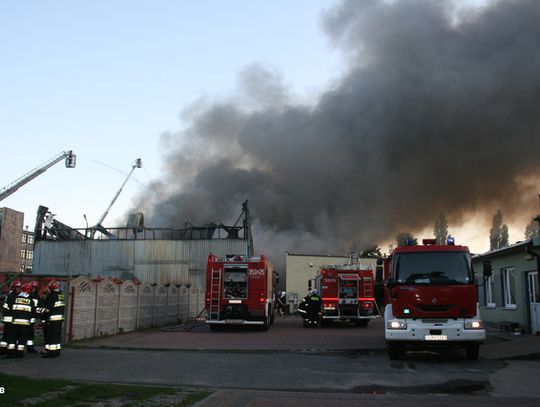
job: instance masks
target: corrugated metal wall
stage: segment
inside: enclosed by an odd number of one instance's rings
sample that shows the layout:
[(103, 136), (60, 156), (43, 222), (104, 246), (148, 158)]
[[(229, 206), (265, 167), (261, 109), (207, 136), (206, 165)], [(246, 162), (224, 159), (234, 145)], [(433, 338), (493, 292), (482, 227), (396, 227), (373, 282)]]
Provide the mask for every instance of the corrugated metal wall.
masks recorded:
[(228, 254), (247, 254), (247, 240), (241, 239), (210, 239), (206, 240), (92, 240), (70, 241), (36, 241), (35, 245), (33, 274), (57, 274), (71, 276), (83, 274), (92, 276), (113, 277), (128, 279), (135, 277), (143, 282), (165, 284), (169, 283), (178, 284), (192, 284), (197, 287), (204, 287), (204, 279), (207, 257), (210, 252), (222, 257)]

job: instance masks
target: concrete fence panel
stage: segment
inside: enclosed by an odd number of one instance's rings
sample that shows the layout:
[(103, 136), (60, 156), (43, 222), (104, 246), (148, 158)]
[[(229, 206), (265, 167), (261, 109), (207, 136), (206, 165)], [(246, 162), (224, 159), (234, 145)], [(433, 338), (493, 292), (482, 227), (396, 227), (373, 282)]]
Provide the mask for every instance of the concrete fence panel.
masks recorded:
[(197, 314), (198, 316), (205, 307), (205, 290), (202, 288), (197, 288)]
[[(67, 332), (71, 340), (90, 338), (94, 336), (95, 321), (96, 313), (96, 284), (90, 279), (82, 276), (70, 281), (69, 286), (70, 298), (69, 309), (73, 308), (73, 321), (67, 320), (67, 325), (71, 327), (71, 332)], [(67, 313), (68, 318), (72, 313)]]
[(97, 284), (96, 314), (95, 333), (96, 336), (108, 335), (117, 333), (118, 323), (119, 297), (120, 286), (110, 280), (103, 280)]
[(168, 287), (167, 298), (167, 304), (166, 323), (175, 323), (179, 320), (178, 314), (179, 316), (179, 288), (172, 284)]
[(189, 316), (189, 290), (185, 285), (181, 285), (179, 289), (179, 319), (184, 323), (188, 320)]
[(154, 293), (154, 318), (153, 325), (158, 326), (165, 325), (167, 320), (167, 315), (166, 317), (167, 309), (167, 288), (163, 285), (159, 285), (155, 287)]
[(138, 328), (136, 329), (141, 329), (151, 327), (153, 323), (154, 309), (154, 287), (147, 283), (139, 285), (138, 296)]
[(198, 307), (197, 302), (197, 289), (193, 286), (192, 285), (189, 289), (189, 319), (192, 319), (196, 317), (198, 312), (197, 307)]
[(137, 307), (138, 297), (138, 287), (131, 281), (124, 281), (120, 287), (120, 302), (118, 324), (118, 332), (127, 332), (136, 330), (137, 326), (137, 317), (138, 311)]

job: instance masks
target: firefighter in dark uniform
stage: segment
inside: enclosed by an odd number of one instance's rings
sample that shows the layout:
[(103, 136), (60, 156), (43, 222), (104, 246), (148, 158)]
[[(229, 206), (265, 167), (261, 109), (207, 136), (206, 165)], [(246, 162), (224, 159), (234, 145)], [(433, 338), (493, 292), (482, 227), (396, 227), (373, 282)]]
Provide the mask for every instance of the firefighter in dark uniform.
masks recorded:
[(7, 358), (14, 358), (12, 357), (22, 358), (24, 355), (25, 348), (29, 333), (30, 327), (30, 322), (35, 313), (35, 308), (33, 300), (30, 296), (31, 290), (31, 286), (28, 282), (22, 285), (22, 291), (18, 294), (10, 308), (12, 319), (12, 331), (9, 339), (7, 353)]
[(12, 330), (12, 321), (11, 308), (14, 301), (18, 294), (20, 293), (22, 285), (19, 280), (16, 280), (11, 283), (9, 294), (5, 297), (2, 309), (3, 315), (2, 321), (3, 323), (3, 333), (2, 338), (0, 344), (0, 355), (4, 355), (7, 354), (8, 342), (10, 341), (10, 337)]
[(319, 325), (321, 306), (322, 301), (316, 289), (308, 290), (308, 295), (304, 298), (299, 306), (298, 310), (301, 314), (303, 319), (303, 323), (304, 327), (318, 327)]
[(51, 281), (48, 287), (50, 291), (43, 302), (44, 336), (45, 348), (43, 354), (43, 358), (54, 358), (60, 356), (61, 346), (61, 334), (63, 319), (64, 321), (65, 303), (64, 294), (60, 289), (58, 281)]
[(41, 304), (40, 306), (41, 301), (38, 294), (39, 282), (34, 280), (30, 283), (31, 287), (31, 291), (30, 295), (34, 303), (35, 310), (35, 314), (33, 316), (31, 320), (30, 328), (28, 338), (26, 345), (26, 349), (28, 353), (38, 353), (35, 349), (34, 343), (35, 333), (34, 329), (36, 321), (40, 319)]

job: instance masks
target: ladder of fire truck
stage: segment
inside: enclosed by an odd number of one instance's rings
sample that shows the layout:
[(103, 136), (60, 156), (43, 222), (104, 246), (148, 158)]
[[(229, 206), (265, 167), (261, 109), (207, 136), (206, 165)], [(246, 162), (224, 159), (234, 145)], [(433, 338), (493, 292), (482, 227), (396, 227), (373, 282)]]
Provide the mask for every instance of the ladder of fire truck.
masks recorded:
[(209, 320), (220, 320), (221, 290), (221, 279), (222, 275), (221, 270), (212, 270), (211, 274), (210, 289), (210, 299)]
[(373, 278), (371, 277), (363, 277), (363, 291), (364, 298), (373, 298), (374, 296)]
[(98, 230), (103, 232), (104, 229), (102, 225), (105, 219), (116, 200), (122, 191), (124, 187), (136, 168), (142, 168), (142, 158), (137, 158), (132, 165), (132, 169), (131, 170), (125, 179), (119, 190), (118, 190), (107, 208), (101, 217), (96, 224), (96, 225), (90, 228), (90, 237), (93, 238)]
[[(365, 298), (374, 298), (374, 290), (373, 277), (363, 277), (364, 295)], [(377, 312), (377, 315), (381, 316), (381, 312), (377, 303), (374, 299), (373, 303)]]
[(6, 198), (15, 192), (21, 187), (27, 183), (40, 175), (50, 168), (63, 159), (65, 159), (65, 164), (66, 168), (74, 168), (76, 164), (76, 155), (70, 150), (68, 151), (63, 151), (58, 155), (14, 181), (10, 184), (0, 190), (0, 201)]

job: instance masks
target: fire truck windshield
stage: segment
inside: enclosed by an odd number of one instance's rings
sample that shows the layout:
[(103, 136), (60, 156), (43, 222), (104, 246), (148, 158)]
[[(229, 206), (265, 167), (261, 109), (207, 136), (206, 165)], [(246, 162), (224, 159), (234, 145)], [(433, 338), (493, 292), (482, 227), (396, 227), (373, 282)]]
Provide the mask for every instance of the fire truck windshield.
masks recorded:
[(401, 284), (445, 285), (460, 285), (469, 284), (473, 281), (472, 276), (470, 255), (465, 252), (418, 252), (416, 253), (401, 253), (396, 255), (394, 274), (396, 283)]

